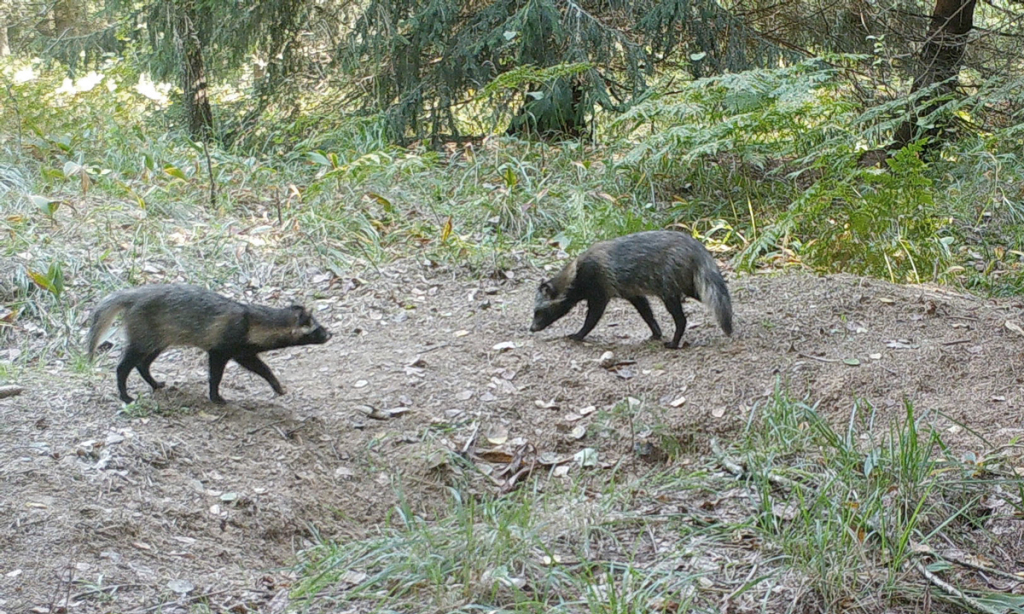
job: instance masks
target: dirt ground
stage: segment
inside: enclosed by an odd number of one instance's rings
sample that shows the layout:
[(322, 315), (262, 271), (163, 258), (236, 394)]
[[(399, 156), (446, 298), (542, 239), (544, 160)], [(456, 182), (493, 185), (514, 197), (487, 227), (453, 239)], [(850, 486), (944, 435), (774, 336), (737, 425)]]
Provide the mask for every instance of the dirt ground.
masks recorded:
[[(582, 307), (543, 333), (528, 333), (537, 270), (516, 271), (511, 279), (468, 280), (449, 271), (399, 263), (368, 282), (322, 281), (312, 307), (335, 336), (327, 345), (277, 351), (264, 356), (289, 393), (276, 398), (264, 381), (231, 365), (220, 388), (229, 405), (215, 406), (206, 400), (205, 356), (197, 350), (171, 350), (152, 369), (169, 387), (155, 394), (133, 373), (128, 390), (142, 396), (138, 408), (124, 409), (117, 397), (113, 371), (118, 349), (103, 356), (91, 375), (80, 375), (57, 363), (18, 378), (23, 394), (0, 400), (0, 612), (176, 612), (201, 595), (218, 610), (280, 612), (286, 604), (294, 554), (322, 537), (342, 540), (363, 535), (383, 522), (401, 490), (417, 510), (428, 518), (449, 496), (430, 472), (443, 462), (441, 451), (531, 443), (539, 453), (565, 459), (589, 445), (611, 463), (636, 449), (629, 437), (597, 439), (574, 430), (630, 396), (659, 419), (690, 455), (704, 453), (711, 435), (726, 439), (744, 427), (752, 410), (780, 384), (815, 403), (835, 423), (846, 423), (857, 399), (873, 406), (875, 429), (903, 415), (905, 398), (960, 451), (978, 451), (1021, 436), (1024, 401), (1024, 306), (1018, 301), (981, 299), (931, 287), (905, 287), (848, 276), (820, 277), (804, 273), (731, 279), (737, 333), (729, 339), (714, 325), (704, 308), (688, 301), (687, 347), (673, 352), (647, 340), (648, 330), (628, 303), (616, 300), (585, 344), (563, 338), (582, 324)], [(655, 314), (669, 334), (671, 319), (658, 305)]]

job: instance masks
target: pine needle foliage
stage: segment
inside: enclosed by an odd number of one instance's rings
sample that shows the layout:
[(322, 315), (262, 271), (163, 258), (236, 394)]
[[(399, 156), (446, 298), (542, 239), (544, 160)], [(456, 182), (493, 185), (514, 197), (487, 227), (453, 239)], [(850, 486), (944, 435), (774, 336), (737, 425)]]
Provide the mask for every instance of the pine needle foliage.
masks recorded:
[(740, 70), (777, 61), (783, 54), (777, 46), (761, 43), (739, 21), (711, 0), (610, 0), (598, 2), (555, 0), (497, 0), (470, 4), (456, 0), (371, 0), (356, 16), (352, 34), (337, 51), (338, 62), (365, 88), (364, 108), (371, 112), (385, 112), (393, 136), (399, 141), (444, 136), (458, 137), (467, 128), (458, 116), (479, 91), (502, 75), (527, 66), (542, 70), (565, 65), (589, 65), (589, 69), (570, 76), (561, 76), (542, 83), (517, 80), (489, 107), (491, 128), (511, 123), (513, 116), (532, 116), (531, 126), (581, 129), (596, 109), (621, 110), (647, 92), (648, 80), (659, 63), (678, 60), (688, 51), (690, 73), (697, 75), (724, 70)]

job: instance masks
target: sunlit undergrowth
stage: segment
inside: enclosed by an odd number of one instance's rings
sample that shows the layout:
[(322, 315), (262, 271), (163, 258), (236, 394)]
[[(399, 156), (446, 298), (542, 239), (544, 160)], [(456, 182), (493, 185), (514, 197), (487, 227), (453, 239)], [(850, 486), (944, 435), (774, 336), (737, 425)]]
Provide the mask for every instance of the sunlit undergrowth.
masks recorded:
[[(915, 143), (880, 165), (867, 168), (857, 164), (864, 150), (884, 144), (901, 119), (905, 101), (888, 102), (867, 108), (855, 103), (839, 57), (831, 65), (818, 60), (776, 70), (754, 71), (699, 80), (670, 96), (656, 96), (617, 119), (634, 141), (623, 164), (661, 190), (661, 199), (673, 202), (676, 214), (692, 219), (703, 216), (722, 218), (741, 235), (735, 264), (742, 268), (769, 265), (801, 264), (825, 271), (843, 271), (876, 276), (899, 282), (941, 281), (981, 286), (1021, 283), (1020, 233), (1016, 232), (1022, 207), (1018, 186), (1024, 165), (1019, 151), (1009, 146), (1021, 129), (1014, 124), (997, 134), (969, 136), (937, 150), (925, 151), (924, 143)], [(1016, 94), (1002, 87), (982, 90), (964, 100), (944, 105), (938, 112), (968, 118), (989, 103)], [(985, 260), (986, 280), (964, 276), (965, 267), (972, 267)]]
[[(846, 427), (838, 429), (825, 421), (811, 404), (794, 399), (781, 389), (753, 409), (746, 431), (729, 445), (711, 444), (711, 452), (633, 479), (618, 479), (615, 472), (572, 465), (567, 477), (536, 470), (520, 490), (506, 495), (470, 494), (452, 485), (449, 508), (423, 514), (407, 503), (396, 507), (385, 525), (367, 529), (366, 537), (343, 541), (322, 540), (301, 555), (292, 596), (312, 610), (451, 612), (627, 612), (806, 611), (829, 610), (842, 603), (852, 611), (918, 611), (930, 602), (933, 611), (1016, 611), (1023, 599), (979, 580), (1013, 564), (1014, 552), (1004, 552), (997, 536), (1014, 525), (1013, 514), (1021, 509), (1021, 491), (1002, 456), (953, 458), (919, 409), (907, 403), (903, 418), (879, 429), (870, 403), (854, 402)], [(457, 457), (452, 461), (471, 473), (471, 462)], [(396, 488), (401, 488), (403, 476), (394, 476)]]
[[(312, 104), (308, 114), (284, 119), (257, 144), (205, 147), (174, 132), (164, 86), (150, 84), (118, 61), (76, 80), (66, 80), (56, 68), (10, 60), (0, 66), (4, 101), (0, 108), (0, 228), (8, 239), (0, 245), (0, 322), (28, 316), (48, 330), (68, 330), (81, 316), (78, 305), (111, 288), (146, 282), (184, 280), (216, 286), (227, 282), (300, 288), (310, 274), (358, 275), (395, 258), (415, 256), (485, 274), (551, 255), (555, 246), (571, 253), (597, 239), (643, 229), (676, 225), (697, 235), (738, 268), (793, 265), (873, 275), (901, 282), (936, 280), (1003, 295), (1024, 289), (1021, 267), (1024, 216), (1019, 125), (991, 134), (969, 136), (935, 151), (910, 146), (881, 168), (859, 168), (859, 152), (881, 141), (899, 118), (897, 102), (867, 109), (855, 103), (839, 60), (699, 80), (670, 95), (655, 95), (623, 116), (599, 126), (597, 143), (535, 143), (496, 137), (440, 148), (391, 146), (377, 118), (318, 117)], [(968, 117), (982, 108), (980, 93), (949, 111)]]

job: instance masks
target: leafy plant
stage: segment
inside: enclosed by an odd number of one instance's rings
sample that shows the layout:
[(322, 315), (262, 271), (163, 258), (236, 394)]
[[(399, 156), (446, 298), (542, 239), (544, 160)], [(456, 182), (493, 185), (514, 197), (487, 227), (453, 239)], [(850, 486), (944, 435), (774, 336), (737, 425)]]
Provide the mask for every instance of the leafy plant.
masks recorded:
[(40, 288), (50, 293), (56, 298), (60, 298), (64, 290), (64, 276), (63, 267), (59, 261), (53, 260), (45, 273), (27, 268), (26, 272), (33, 282)]
[(951, 219), (939, 212), (934, 199), (933, 182), (927, 175), (927, 165), (919, 156), (924, 143), (917, 143), (900, 151), (887, 161), (888, 169), (860, 168), (850, 156), (844, 164), (820, 162), (817, 167), (823, 176), (804, 192), (776, 222), (770, 232), (748, 248), (743, 257), (748, 266), (761, 249), (787, 235), (798, 240), (796, 249), (807, 264), (825, 270), (839, 270), (884, 277), (896, 282), (918, 282), (939, 278), (950, 267), (955, 239), (949, 231)]

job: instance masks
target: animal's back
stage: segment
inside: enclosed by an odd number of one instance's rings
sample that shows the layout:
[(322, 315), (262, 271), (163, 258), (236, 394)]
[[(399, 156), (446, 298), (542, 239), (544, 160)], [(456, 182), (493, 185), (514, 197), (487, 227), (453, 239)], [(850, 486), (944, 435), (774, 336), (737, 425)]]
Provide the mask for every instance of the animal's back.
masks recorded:
[(580, 259), (594, 261), (608, 273), (604, 276), (610, 286), (606, 290), (609, 296), (631, 297), (645, 295), (652, 295), (664, 298), (672, 296), (687, 296), (699, 298), (694, 276), (703, 268), (711, 267), (717, 268), (710, 255), (702, 245), (687, 234), (674, 231), (645, 231), (594, 244)]
[(124, 321), (127, 334), (132, 343), (153, 351), (174, 346), (191, 346), (206, 350), (229, 343), (233, 339), (238, 342), (243, 341), (245, 333), (245, 307), (237, 302), (202, 288), (186, 285), (158, 285), (141, 287), (127, 291), (134, 294), (134, 299), (124, 312)]

